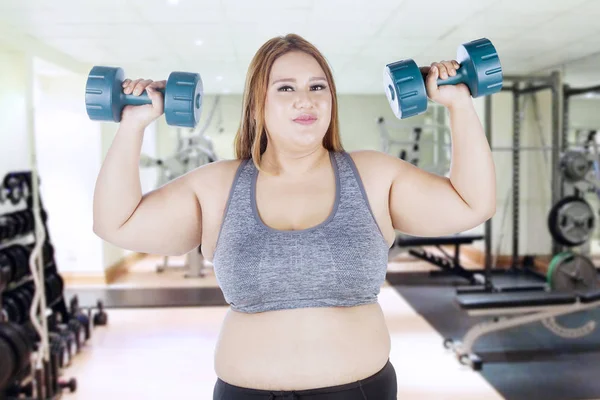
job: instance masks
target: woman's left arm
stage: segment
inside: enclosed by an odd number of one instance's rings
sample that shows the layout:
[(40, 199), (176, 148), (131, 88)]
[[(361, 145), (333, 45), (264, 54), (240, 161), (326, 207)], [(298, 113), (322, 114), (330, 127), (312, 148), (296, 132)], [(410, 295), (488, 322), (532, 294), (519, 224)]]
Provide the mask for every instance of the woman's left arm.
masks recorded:
[(432, 100), (447, 107), (450, 117), (452, 149), (450, 172), (448, 178), (429, 173), (401, 160), (395, 160), (395, 174), (390, 191), (390, 210), (394, 228), (406, 233), (418, 236), (439, 236), (461, 232), (477, 226), (493, 216), (496, 209), (496, 189), (495, 168), (490, 148), (481, 123), (475, 110), (469, 90), (464, 84), (437, 86), (437, 79), (455, 75), (458, 65), (457, 61), (435, 63), (429, 68), (422, 69), (426, 75), (426, 84), (428, 95)]

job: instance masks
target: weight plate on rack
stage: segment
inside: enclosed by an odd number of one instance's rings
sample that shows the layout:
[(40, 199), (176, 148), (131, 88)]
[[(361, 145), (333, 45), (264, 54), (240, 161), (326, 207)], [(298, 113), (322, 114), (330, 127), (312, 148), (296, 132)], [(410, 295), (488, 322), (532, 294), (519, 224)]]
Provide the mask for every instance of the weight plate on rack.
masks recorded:
[(584, 292), (593, 291), (599, 288), (598, 273), (595, 266), (590, 259), (582, 255), (567, 251), (556, 255), (551, 261), (547, 276), (550, 286), (553, 291), (568, 292)]
[(548, 227), (553, 238), (562, 245), (571, 247), (581, 245), (589, 240), (595, 228), (595, 215), (593, 210), (589, 204), (584, 199), (574, 196), (570, 196), (562, 199), (553, 206), (548, 216)]
[(569, 182), (577, 182), (584, 179), (591, 169), (591, 163), (583, 152), (570, 150), (564, 153), (561, 159), (561, 165), (564, 176)]

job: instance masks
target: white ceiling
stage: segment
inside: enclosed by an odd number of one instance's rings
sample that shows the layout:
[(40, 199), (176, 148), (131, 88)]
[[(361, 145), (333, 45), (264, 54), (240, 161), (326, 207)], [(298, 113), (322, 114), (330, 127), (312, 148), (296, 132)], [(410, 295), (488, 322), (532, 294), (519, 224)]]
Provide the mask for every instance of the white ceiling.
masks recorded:
[(40, 48), (58, 60), (62, 67), (101, 65), (122, 66), (128, 76), (165, 80), (171, 70), (197, 71), (202, 75), (206, 93), (241, 93), (248, 64), (259, 46), (273, 36), (294, 32), (313, 42), (330, 61), (340, 93), (382, 93), (382, 66), (405, 57), (426, 65), (438, 60), (455, 58), (456, 45), (481, 37), (490, 38), (497, 48), (505, 74), (528, 74), (555, 68), (563, 70), (566, 81), (576, 86), (597, 84), (600, 80), (598, 69), (600, 59), (600, 0), (592, 0), (254, 0), (0, 0), (0, 40), (21, 46)]

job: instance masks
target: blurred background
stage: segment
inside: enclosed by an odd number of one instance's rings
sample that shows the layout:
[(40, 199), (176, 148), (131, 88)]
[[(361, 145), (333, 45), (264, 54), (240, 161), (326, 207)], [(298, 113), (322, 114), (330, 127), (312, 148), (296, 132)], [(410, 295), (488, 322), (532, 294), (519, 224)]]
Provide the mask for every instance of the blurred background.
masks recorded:
[[(497, 212), (487, 230), (485, 224), (462, 234), (480, 237), (464, 245), (469, 268), (483, 268), (487, 252), (495, 266), (514, 266), (526, 256), (545, 274), (558, 248), (548, 223), (549, 214), (558, 199), (553, 192), (558, 168), (551, 151), (562, 143), (596, 145), (595, 133), (600, 126), (600, 2), (593, 0), (456, 0), (452, 1), (388, 0), (0, 0), (0, 174), (32, 170), (33, 146), (55, 268), (64, 281), (65, 301), (77, 294), (81, 302), (92, 308), (100, 298), (108, 308), (223, 304), (210, 264), (198, 251), (183, 257), (162, 258), (155, 255), (136, 254), (103, 241), (92, 232), (92, 198), (98, 172), (119, 124), (89, 120), (85, 106), (85, 86), (91, 68), (96, 65), (122, 67), (127, 77), (163, 80), (173, 71), (199, 72), (204, 85), (203, 114), (196, 129), (167, 126), (163, 116), (145, 130), (140, 169), (143, 192), (147, 192), (207, 162), (234, 158), (233, 139), (239, 126), (246, 71), (253, 56), (263, 43), (274, 36), (297, 33), (313, 43), (328, 59), (337, 86), (342, 144), (347, 151), (368, 149), (389, 153), (442, 176), (448, 173), (450, 135), (447, 109), (431, 103), (424, 114), (404, 120), (396, 119), (383, 90), (384, 65), (410, 57), (423, 66), (442, 60), (456, 59), (459, 45), (485, 36), (496, 46), (505, 76), (505, 91), (473, 101), (493, 147), (497, 173)], [(140, 295), (136, 288), (210, 288), (209, 297), (174, 301), (172, 297)], [(390, 271), (428, 269), (429, 263), (399, 251), (390, 256)], [(600, 252), (600, 232), (594, 225), (578, 250), (592, 261)], [(597, 175), (592, 168), (585, 187), (577, 187), (596, 215), (598, 208)], [(499, 147), (514, 146), (516, 130), (521, 147), (545, 147), (528, 151), (501, 151)], [(24, 205), (0, 204), (1, 213), (12, 213)], [(599, 160), (588, 147), (585, 155), (597, 170)], [(511, 88), (536, 88), (516, 98)], [(574, 88), (586, 88), (579, 93), (568, 92)]]

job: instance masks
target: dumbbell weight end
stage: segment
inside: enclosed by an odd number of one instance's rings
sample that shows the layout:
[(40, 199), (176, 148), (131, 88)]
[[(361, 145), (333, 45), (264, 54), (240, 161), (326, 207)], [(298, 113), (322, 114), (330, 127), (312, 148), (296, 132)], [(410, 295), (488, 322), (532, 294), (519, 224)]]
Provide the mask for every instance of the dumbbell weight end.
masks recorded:
[(424, 112), (427, 108), (427, 94), (423, 79), (420, 79), (421, 73), (416, 63), (412, 59), (408, 59), (391, 63), (386, 65), (383, 72), (384, 88), (386, 96), (394, 114), (398, 119), (402, 119), (414, 116)]
[[(122, 84), (124, 80), (124, 70), (118, 67), (94, 66), (89, 73), (86, 85), (85, 101), (87, 114), (91, 120), (120, 122), (123, 107), (127, 105), (144, 105), (153, 103), (145, 90), (140, 96), (124, 94)], [(180, 72), (172, 72), (169, 76), (165, 89), (158, 89), (163, 95), (165, 117), (169, 125), (193, 128), (198, 122), (201, 114), (203, 94), (203, 85), (200, 75), (196, 73)]]
[[(124, 72), (122, 68), (117, 68), (101, 66), (94, 66), (88, 76), (85, 99), (87, 112), (90, 119), (103, 121), (110, 120), (117, 122), (121, 121), (122, 108), (127, 105), (139, 106), (153, 103), (145, 90), (140, 96), (129, 94), (123, 94), (122, 82), (124, 81)], [(107, 86), (107, 82), (112, 82), (112, 87)], [(159, 90), (164, 93), (163, 89)]]
[[(445, 79), (437, 79), (438, 86), (453, 85), (460, 83), (466, 84), (474, 98), (493, 94), (501, 90), (503, 83), (502, 68), (495, 48), (487, 38), (482, 38), (458, 46), (456, 60), (460, 65), (456, 75)], [(407, 59), (387, 64), (384, 69), (384, 90), (395, 116), (400, 119), (411, 117), (425, 112), (427, 108), (427, 94), (425, 84), (425, 77), (413, 59)]]

